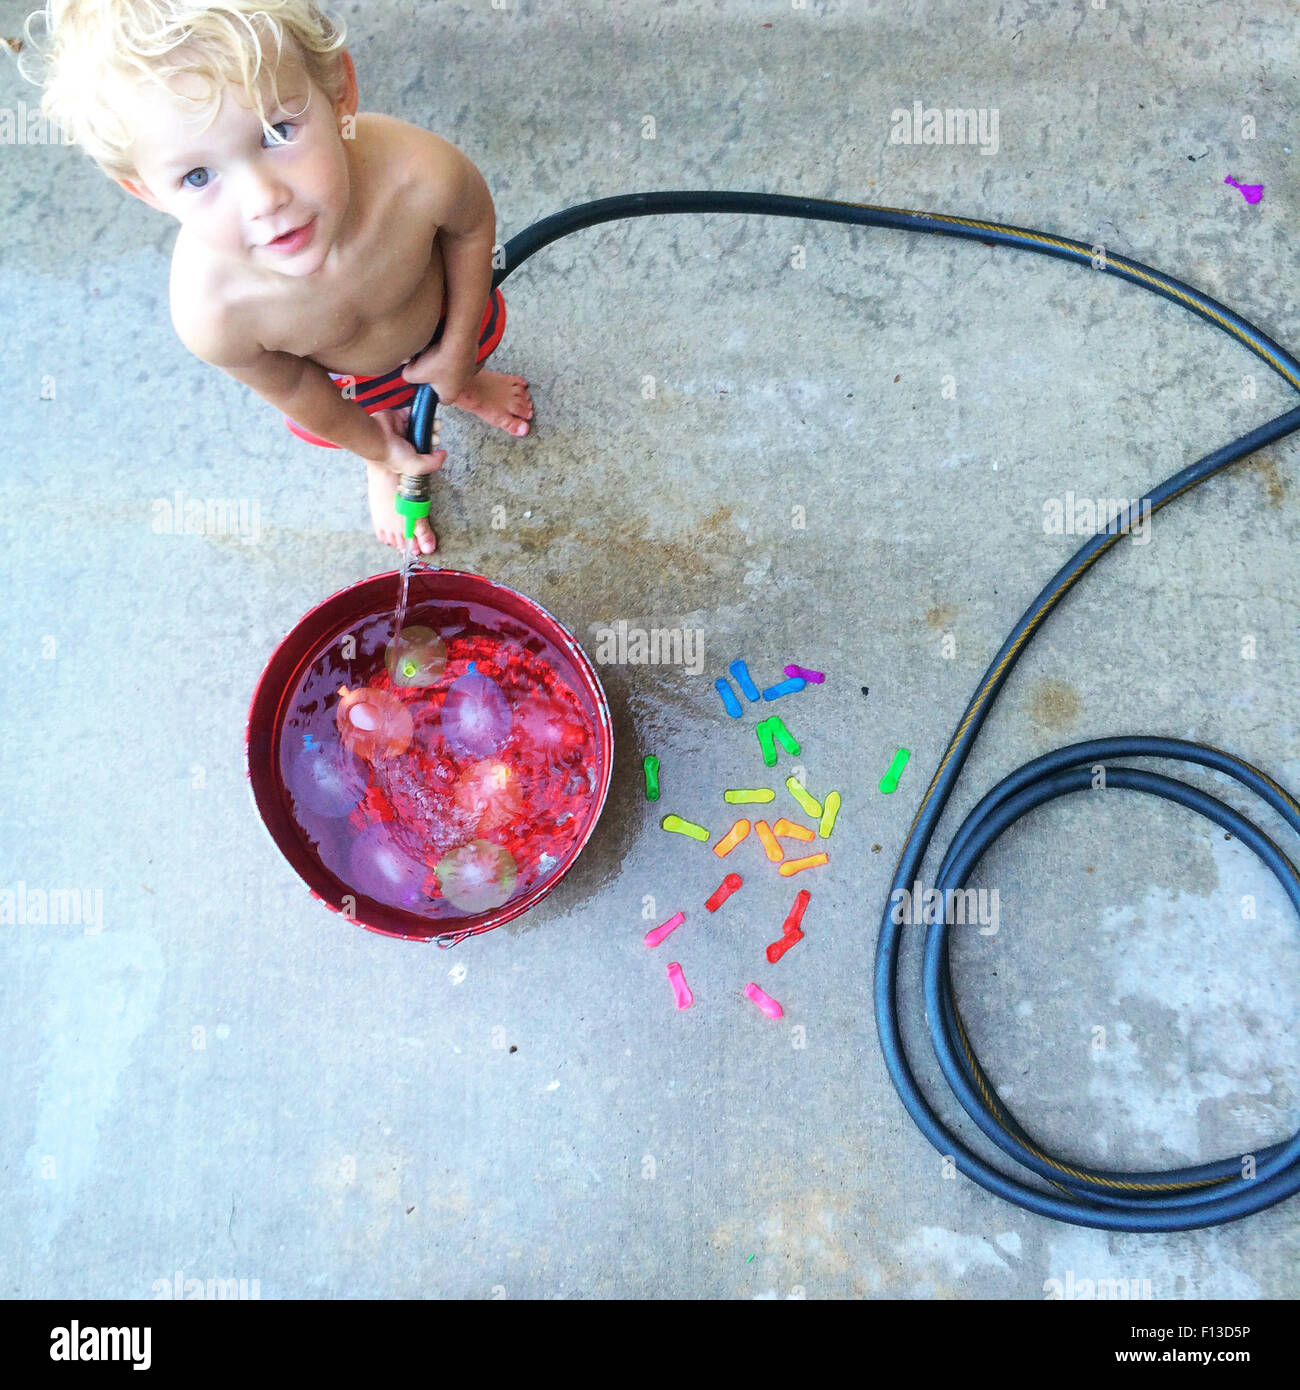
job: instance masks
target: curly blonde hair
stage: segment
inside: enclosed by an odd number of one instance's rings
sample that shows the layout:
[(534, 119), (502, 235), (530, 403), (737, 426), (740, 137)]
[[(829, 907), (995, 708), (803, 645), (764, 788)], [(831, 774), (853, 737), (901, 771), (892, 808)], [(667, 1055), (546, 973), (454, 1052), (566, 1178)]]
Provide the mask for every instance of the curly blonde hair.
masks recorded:
[[(148, 80), (164, 87), (179, 74), (195, 75), (207, 83), (207, 96), (183, 97), (171, 87), (169, 94), (215, 117), (225, 82), (242, 87), (272, 139), (261, 88), (267, 79), (273, 101), (278, 101), (276, 70), (287, 48), (296, 48), (310, 77), (333, 101), (342, 93), (345, 80), (342, 52), (346, 27), (328, 18), (313, 0), (220, 0), (216, 3), (195, 3), (191, 0), (49, 0), (26, 21), (27, 45), (19, 64), (26, 78), (44, 87), (42, 111), (113, 179), (131, 178), (136, 175), (129, 154), (133, 134), (113, 104), (114, 79), (137, 84)], [(44, 37), (35, 36), (34, 22), (43, 21)]]

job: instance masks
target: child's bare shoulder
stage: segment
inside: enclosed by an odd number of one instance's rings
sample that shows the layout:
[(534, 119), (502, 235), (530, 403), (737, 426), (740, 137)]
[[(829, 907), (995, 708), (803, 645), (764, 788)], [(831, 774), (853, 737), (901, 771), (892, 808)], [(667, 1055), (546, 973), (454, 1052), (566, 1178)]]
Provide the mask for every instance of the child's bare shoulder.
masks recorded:
[(376, 113), (362, 113), (356, 117), (356, 133), (363, 161), (406, 206), (427, 214), (436, 228), (452, 221), (479, 171), (457, 147), (438, 134), (389, 116)]
[(243, 366), (255, 361), (264, 350), (254, 330), (254, 316), (246, 310), (237, 278), (200, 244), (187, 236), (182, 228), (173, 251), (169, 288), (170, 307), (173, 326), (184, 345), (199, 358), (221, 367)]

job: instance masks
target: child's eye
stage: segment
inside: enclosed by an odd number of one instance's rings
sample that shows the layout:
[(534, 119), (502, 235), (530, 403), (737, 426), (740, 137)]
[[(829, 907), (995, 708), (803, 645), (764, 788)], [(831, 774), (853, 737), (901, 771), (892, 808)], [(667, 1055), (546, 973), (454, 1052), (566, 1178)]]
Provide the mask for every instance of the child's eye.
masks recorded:
[(264, 145), (279, 143), (290, 143), (291, 134), (294, 129), (294, 124), (287, 122), (281, 122), (274, 125), (270, 128), (277, 136), (278, 140), (269, 142), (264, 133)]
[(201, 189), (207, 186), (210, 179), (210, 172), (205, 168), (197, 168), (188, 172), (183, 178), (182, 183), (187, 186), (196, 189)]

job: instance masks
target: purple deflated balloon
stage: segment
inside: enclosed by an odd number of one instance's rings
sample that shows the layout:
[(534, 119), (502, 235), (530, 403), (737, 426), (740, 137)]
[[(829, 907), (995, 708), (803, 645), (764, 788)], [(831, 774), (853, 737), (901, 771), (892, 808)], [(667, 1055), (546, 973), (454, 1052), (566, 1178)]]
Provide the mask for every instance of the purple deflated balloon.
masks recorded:
[(356, 756), (339, 746), (328, 747), (308, 744), (294, 761), (289, 781), (289, 789), (294, 800), (320, 816), (335, 818), (345, 816), (359, 803), (366, 789), (365, 771)]
[(471, 661), (468, 671), (451, 685), (442, 708), (441, 724), (448, 746), (459, 757), (477, 760), (487, 757), (505, 742), (510, 732), (512, 713), (508, 700), (496, 682), (476, 670), (475, 664)]

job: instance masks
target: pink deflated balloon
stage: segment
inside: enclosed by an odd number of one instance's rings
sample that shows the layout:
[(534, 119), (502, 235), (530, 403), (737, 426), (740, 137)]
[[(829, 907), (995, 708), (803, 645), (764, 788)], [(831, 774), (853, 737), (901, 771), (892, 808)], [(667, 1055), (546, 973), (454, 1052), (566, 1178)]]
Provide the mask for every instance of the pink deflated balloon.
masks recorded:
[(379, 902), (396, 907), (409, 908), (428, 900), (423, 887), (429, 868), (405, 849), (395, 823), (378, 822), (363, 829), (353, 840), (349, 860), (349, 885)]
[(510, 704), (496, 682), (476, 670), (472, 662), (468, 671), (451, 685), (442, 708), (441, 721), (443, 733), (452, 752), (458, 756), (479, 760), (496, 751), (509, 736), (512, 716)]
[(294, 800), (319, 815), (330, 817), (346, 816), (360, 802), (365, 790), (365, 776), (360, 760), (343, 748), (308, 745), (295, 760), (289, 780), (289, 788)]

